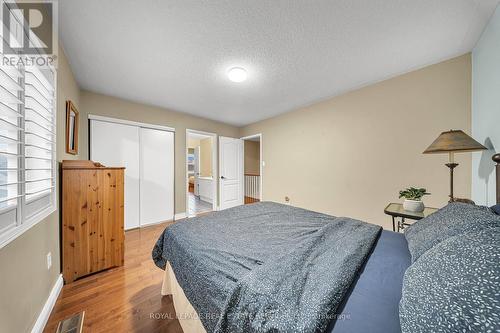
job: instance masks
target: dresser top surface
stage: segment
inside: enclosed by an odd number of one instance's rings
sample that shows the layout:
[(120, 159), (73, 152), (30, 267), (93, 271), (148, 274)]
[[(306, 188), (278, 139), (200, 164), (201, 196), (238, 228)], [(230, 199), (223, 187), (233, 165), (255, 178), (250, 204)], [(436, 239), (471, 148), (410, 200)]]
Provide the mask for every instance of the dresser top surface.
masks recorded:
[(62, 169), (65, 170), (94, 170), (111, 169), (115, 169), (122, 170), (126, 168), (124, 167), (107, 167), (98, 162), (96, 162), (88, 160), (63, 160), (62, 163)]

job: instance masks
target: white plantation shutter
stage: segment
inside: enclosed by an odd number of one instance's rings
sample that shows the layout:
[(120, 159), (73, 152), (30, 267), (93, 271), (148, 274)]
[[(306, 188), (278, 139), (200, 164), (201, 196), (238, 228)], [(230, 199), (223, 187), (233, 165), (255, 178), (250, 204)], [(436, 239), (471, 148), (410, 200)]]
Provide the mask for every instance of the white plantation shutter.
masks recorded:
[[(56, 73), (53, 68), (41, 68), (34, 66), (12, 66), (0, 64), (0, 248), (55, 210), (55, 178), (56, 174), (55, 149), (56, 136), (55, 117), (55, 91)], [(1, 48), (0, 53), (1, 57), (5, 52), (3, 42), (0, 40)], [(9, 37), (3, 36), (1, 38), (20, 39), (11, 33)], [(14, 29), (17, 35), (23, 29)], [(0, 31), (4, 31), (0, 25)], [(11, 58), (12, 54), (6, 55)]]
[(29, 218), (38, 212), (39, 210), (52, 204), (52, 194), (55, 189), (55, 172), (54, 168), (56, 131), (55, 127), (53, 75), (51, 71), (46, 70), (44, 71), (36, 67), (30, 66), (25, 68), (24, 84), (25, 88), (24, 119), (24, 132), (25, 136), (24, 149), (25, 169), (24, 173), (26, 208), (26, 217)]
[(22, 200), (22, 176), (20, 171), (22, 162), (22, 154), (21, 154), (23, 130), (22, 123), (23, 116), (21, 112), (22, 102), (20, 97), (23, 89), (20, 84), (22, 77), (21, 72), (16, 68), (9, 66), (2, 66), (0, 69), (0, 211), (2, 215), (0, 219), (0, 234), (14, 228), (20, 222), (20, 212), (18, 208)]

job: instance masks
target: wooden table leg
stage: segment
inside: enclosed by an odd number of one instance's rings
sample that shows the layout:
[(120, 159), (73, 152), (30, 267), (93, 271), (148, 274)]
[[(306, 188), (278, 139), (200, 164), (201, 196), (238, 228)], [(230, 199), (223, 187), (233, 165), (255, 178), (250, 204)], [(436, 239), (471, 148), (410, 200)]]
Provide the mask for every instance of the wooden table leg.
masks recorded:
[(395, 222), (395, 218), (396, 217), (392, 216), (392, 220), (393, 232), (397, 231), (396, 230)]

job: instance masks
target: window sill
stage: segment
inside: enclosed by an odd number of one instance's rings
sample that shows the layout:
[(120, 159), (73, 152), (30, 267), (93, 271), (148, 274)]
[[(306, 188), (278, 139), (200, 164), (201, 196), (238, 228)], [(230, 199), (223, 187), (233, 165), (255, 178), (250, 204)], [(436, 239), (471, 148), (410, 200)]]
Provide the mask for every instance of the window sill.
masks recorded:
[(7, 231), (0, 236), (0, 249), (1, 249), (13, 241), (43, 220), (56, 211), (56, 205), (54, 204), (49, 206), (27, 220), (22, 224), (11, 229), (11, 230)]

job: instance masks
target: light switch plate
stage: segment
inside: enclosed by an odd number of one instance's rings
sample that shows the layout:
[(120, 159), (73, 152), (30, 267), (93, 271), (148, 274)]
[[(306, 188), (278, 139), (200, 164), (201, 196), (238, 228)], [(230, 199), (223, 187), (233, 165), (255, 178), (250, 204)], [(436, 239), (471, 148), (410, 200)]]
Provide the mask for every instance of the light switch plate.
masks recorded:
[(50, 251), (47, 255), (47, 269), (49, 270), (51, 268), (52, 264), (51, 252)]

